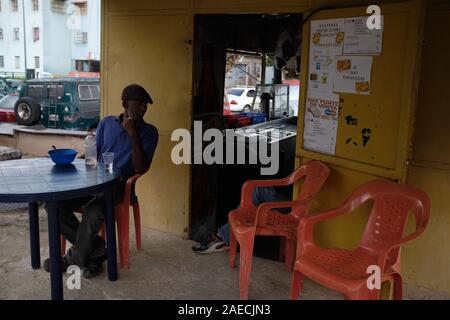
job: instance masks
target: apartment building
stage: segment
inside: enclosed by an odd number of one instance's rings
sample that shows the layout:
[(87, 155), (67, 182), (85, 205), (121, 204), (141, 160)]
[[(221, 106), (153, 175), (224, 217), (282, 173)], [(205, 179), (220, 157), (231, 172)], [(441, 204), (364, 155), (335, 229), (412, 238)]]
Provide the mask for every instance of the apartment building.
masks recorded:
[[(87, 65), (92, 66), (98, 64), (100, 53), (100, 0), (0, 0), (0, 74), (4, 73), (24, 76), (27, 69), (37, 76), (43, 72), (49, 72), (56, 76), (66, 76), (72, 71), (92, 71), (86, 67), (82, 68), (84, 61), (88, 61)], [(83, 61), (80, 66), (79, 61)]]

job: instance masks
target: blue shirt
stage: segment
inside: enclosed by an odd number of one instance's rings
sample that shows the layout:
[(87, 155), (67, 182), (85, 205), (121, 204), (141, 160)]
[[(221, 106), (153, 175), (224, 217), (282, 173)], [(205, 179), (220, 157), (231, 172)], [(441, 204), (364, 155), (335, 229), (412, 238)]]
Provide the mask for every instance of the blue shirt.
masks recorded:
[[(132, 141), (128, 134), (121, 124), (122, 115), (119, 116), (108, 116), (101, 120), (97, 128), (96, 135), (97, 156), (100, 162), (101, 160), (101, 154), (105, 152), (114, 152), (114, 160), (113, 164), (114, 168), (119, 169), (121, 173), (122, 178), (127, 179), (135, 174), (132, 162)], [(149, 162), (151, 163), (158, 141), (158, 132), (156, 127), (143, 121), (136, 123), (136, 126), (142, 145), (145, 154)]]

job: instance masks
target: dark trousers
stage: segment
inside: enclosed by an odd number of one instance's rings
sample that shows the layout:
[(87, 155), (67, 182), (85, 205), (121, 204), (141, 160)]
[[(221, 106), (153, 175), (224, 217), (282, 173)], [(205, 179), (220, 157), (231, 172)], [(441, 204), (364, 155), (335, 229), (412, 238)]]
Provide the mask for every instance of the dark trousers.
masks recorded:
[[(106, 254), (104, 246), (104, 241), (97, 235), (105, 219), (106, 207), (104, 193), (91, 196), (67, 200), (58, 202), (58, 210), (60, 221), (61, 234), (73, 245), (71, 255), (72, 262), (80, 266), (85, 266), (91, 258), (96, 258)], [(121, 182), (113, 188), (113, 196), (114, 206), (122, 200), (125, 188), (125, 182)], [(83, 208), (83, 213), (81, 223), (75, 215), (74, 211), (79, 208)]]

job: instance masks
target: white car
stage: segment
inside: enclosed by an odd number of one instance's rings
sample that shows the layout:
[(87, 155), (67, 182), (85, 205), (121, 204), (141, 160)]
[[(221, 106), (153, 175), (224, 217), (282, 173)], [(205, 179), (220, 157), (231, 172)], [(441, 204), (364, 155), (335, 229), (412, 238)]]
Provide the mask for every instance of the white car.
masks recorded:
[(38, 75), (38, 79), (41, 79), (54, 78), (53, 74), (49, 72), (39, 72)]
[[(229, 88), (227, 92), (230, 105), (230, 110), (233, 112), (247, 112), (251, 111), (252, 104), (253, 102), (253, 98), (255, 94), (255, 88), (249, 87), (237, 87), (233, 88)], [(260, 102), (260, 98), (256, 96), (255, 105), (255, 109), (259, 109)]]

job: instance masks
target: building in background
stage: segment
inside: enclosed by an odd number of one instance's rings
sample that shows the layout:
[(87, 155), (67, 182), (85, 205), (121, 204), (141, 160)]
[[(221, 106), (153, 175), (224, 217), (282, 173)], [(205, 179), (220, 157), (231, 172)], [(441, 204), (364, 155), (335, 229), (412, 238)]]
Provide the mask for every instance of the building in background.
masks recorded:
[(100, 51), (100, 0), (16, 0), (0, 0), (0, 73), (12, 77), (19, 76), (25, 76), (27, 69), (29, 78), (42, 76), (49, 73), (55, 76), (77, 75), (74, 71), (98, 71)]
[(246, 55), (235, 54), (231, 53), (227, 53), (227, 59), (225, 81), (225, 88), (229, 88), (237, 86), (248, 86), (253, 87), (261, 81), (261, 74), (262, 70), (261, 61), (262, 58), (258, 56)]
[(71, 2), (73, 6), (69, 8), (70, 11), (77, 10), (79, 14), (80, 20), (79, 28), (72, 28), (72, 34), (71, 53), (72, 69), (71, 76), (99, 76), (100, 68), (100, 32), (101, 28), (100, 21), (100, 4), (101, 0), (73, 0)]

